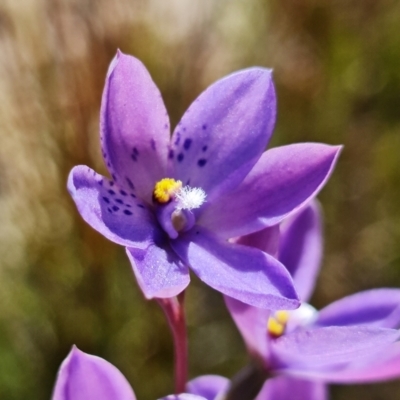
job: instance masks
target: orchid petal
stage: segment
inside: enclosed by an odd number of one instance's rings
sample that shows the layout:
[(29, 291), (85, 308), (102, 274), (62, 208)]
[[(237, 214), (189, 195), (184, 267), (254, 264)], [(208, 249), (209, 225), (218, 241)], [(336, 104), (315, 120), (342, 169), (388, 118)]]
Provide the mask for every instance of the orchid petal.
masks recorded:
[(117, 400), (136, 400), (135, 394), (127, 381), (120, 371), (110, 363), (101, 358), (87, 354), (81, 351), (74, 346), (68, 356), (61, 365), (53, 393), (52, 400)]
[(118, 188), (114, 183), (85, 166), (75, 166), (70, 173), (68, 181), (68, 189), (81, 215), (86, 222), (108, 239), (116, 243), (121, 245), (141, 248), (146, 247), (148, 243), (158, 231), (152, 215), (148, 210), (135, 196), (132, 192), (128, 192)]
[(195, 378), (187, 383), (187, 391), (195, 395), (203, 396), (206, 400), (216, 400), (217, 396), (221, 396), (228, 391), (230, 383), (229, 379), (221, 376), (215, 375), (206, 375)]
[(101, 110), (101, 140), (105, 161), (109, 170), (118, 184), (132, 190), (142, 199), (150, 202), (155, 183), (161, 179), (166, 177), (167, 157), (170, 134), (168, 116), (160, 93), (143, 64), (135, 58), (118, 52), (109, 69), (103, 94)]
[(177, 295), (183, 291), (188, 285), (190, 281), (189, 271), (187, 267), (183, 265), (181, 261), (169, 247), (167, 243), (150, 244), (147, 249), (141, 249), (127, 248), (127, 253), (132, 265), (133, 270), (139, 285), (146, 298), (150, 299), (155, 297), (160, 298), (169, 298)]
[(275, 371), (278, 372), (282, 370), (288, 371), (316, 371), (320, 370), (333, 371), (340, 367), (356, 360), (375, 355), (385, 351), (400, 337), (400, 333), (395, 329), (376, 328), (365, 326), (355, 326), (337, 327), (333, 326), (307, 330), (307, 329), (298, 330), (282, 336), (271, 343), (271, 351), (274, 355)]
[(277, 309), (295, 309), (299, 304), (292, 283), (291, 277), (285, 268), (275, 259), (269, 255), (258, 250), (245, 246), (230, 243), (220, 240), (200, 227), (196, 227), (182, 235), (176, 240), (171, 242), (171, 246), (184, 262), (191, 267), (198, 277), (211, 287), (229, 296), (246, 303), (260, 308)]
[(269, 254), (278, 259), (279, 246), (280, 240), (280, 228), (279, 224), (274, 226), (265, 228), (259, 231), (243, 236), (239, 237), (235, 242), (236, 243), (260, 249), (260, 250)]
[(400, 374), (400, 343), (397, 342), (388, 347), (387, 351), (377, 355), (351, 363), (348, 366), (337, 371), (321, 371), (317, 377), (318, 379), (328, 381), (332, 383), (349, 383), (376, 382), (398, 378)]
[(300, 211), (287, 221), (284, 222), (281, 231), (281, 239), (280, 244), (279, 259), (288, 270), (294, 280), (295, 286), (300, 298), (303, 302), (307, 302), (311, 296), (313, 291), (321, 263), (322, 255), (322, 233), (320, 209), (317, 203), (313, 203)]
[(318, 317), (315, 323), (318, 326), (330, 326), (334, 325), (339, 326), (359, 325), (368, 324), (368, 326), (373, 326), (389, 328), (398, 328), (400, 324), (400, 289), (381, 288), (383, 289), (376, 289), (360, 292), (343, 298), (330, 304), (319, 312)]
[(257, 356), (268, 354), (268, 346), (267, 323), (271, 312), (268, 310), (250, 306), (228, 296), (224, 296), (225, 303), (250, 352)]
[(341, 146), (331, 146), (315, 143), (302, 143), (275, 148), (266, 151), (238, 188), (220, 197), (203, 211), (197, 223), (215, 232), (221, 237), (228, 238), (242, 236), (277, 224), (292, 213), (296, 211), (317, 195), (322, 188), (332, 172), (340, 151)]
[(311, 381), (287, 376), (281, 376), (267, 380), (259, 394), (257, 396), (255, 400), (328, 400), (328, 388), (324, 383)]
[(276, 102), (271, 70), (259, 68), (252, 68), (229, 75), (208, 87), (188, 109), (175, 130), (172, 139), (172, 147), (170, 155), (173, 159), (176, 177), (184, 183), (193, 187), (201, 187), (207, 194), (209, 202), (214, 196), (213, 191), (220, 193), (228, 188), (233, 188), (246, 176), (263, 152), (271, 136), (275, 121), (276, 111)]
[(207, 399), (201, 396), (197, 396), (197, 395), (183, 393), (183, 394), (174, 395), (170, 395), (159, 399), (157, 400), (207, 400)]

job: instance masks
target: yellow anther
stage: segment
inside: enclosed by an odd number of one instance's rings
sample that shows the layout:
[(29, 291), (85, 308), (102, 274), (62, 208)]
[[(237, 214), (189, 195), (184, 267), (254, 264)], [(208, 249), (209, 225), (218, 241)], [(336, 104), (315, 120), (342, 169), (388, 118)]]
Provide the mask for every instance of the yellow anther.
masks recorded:
[(267, 330), (268, 328), (268, 333), (272, 336), (278, 337), (282, 335), (283, 334), (285, 329), (285, 325), (280, 323), (278, 320), (273, 317), (271, 317), (268, 319)]
[(178, 190), (182, 188), (182, 181), (177, 181), (171, 178), (164, 178), (156, 183), (153, 193), (154, 198), (157, 202), (162, 203), (167, 203), (171, 198)]
[(286, 311), (278, 311), (275, 313), (275, 317), (278, 322), (283, 325), (287, 325), (286, 324), (288, 321), (289, 317), (289, 313)]
[(286, 327), (289, 317), (289, 313), (287, 311), (279, 310), (281, 311), (277, 311), (269, 317), (267, 325), (268, 332), (271, 336), (278, 337), (282, 335), (285, 331)]

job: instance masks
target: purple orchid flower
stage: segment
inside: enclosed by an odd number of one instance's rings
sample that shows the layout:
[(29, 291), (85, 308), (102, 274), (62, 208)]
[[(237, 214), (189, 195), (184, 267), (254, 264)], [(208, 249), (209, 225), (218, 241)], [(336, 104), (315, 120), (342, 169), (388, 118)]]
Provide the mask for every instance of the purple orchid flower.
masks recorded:
[[(344, 298), (329, 305), (318, 312), (306, 302), (310, 298), (320, 266), (322, 250), (322, 240), (320, 216), (318, 206), (314, 203), (304, 209), (283, 224), (278, 252), (278, 257), (286, 266), (293, 277), (296, 288), (303, 302), (299, 309), (292, 311), (270, 311), (249, 306), (231, 298), (226, 298), (226, 303), (237, 326), (240, 331), (249, 350), (255, 357), (261, 360), (267, 370), (278, 377), (268, 380), (259, 394), (256, 400), (292, 399), (295, 392), (298, 400), (326, 400), (328, 395), (326, 383), (355, 383), (385, 380), (400, 377), (400, 334), (397, 328), (400, 326), (400, 289), (378, 289), (361, 292)], [(276, 243), (274, 235), (276, 231), (270, 229), (259, 234), (264, 238), (273, 238), (263, 245), (271, 250), (271, 242)], [(260, 247), (262, 242), (255, 235), (241, 239)]]
[[(87, 354), (81, 351), (74, 346), (69, 354), (62, 364), (59, 370), (53, 393), (52, 400), (137, 400), (134, 392), (126, 379), (118, 369), (110, 363), (101, 358)], [(205, 398), (197, 395), (184, 393), (177, 395), (171, 395), (158, 400), (205, 400)]]
[(109, 180), (85, 166), (76, 166), (69, 175), (68, 188), (82, 216), (91, 226), (113, 242), (125, 246), (138, 282), (146, 298), (166, 298), (175, 296), (184, 290), (190, 281), (188, 266), (207, 284), (218, 291), (251, 305), (272, 309), (292, 309), (298, 307), (299, 303), (290, 275), (280, 262), (265, 252), (246, 246), (230, 243), (228, 239), (251, 233), (276, 224), (314, 197), (325, 183), (331, 173), (340, 151), (340, 147), (314, 143), (306, 143), (274, 148), (263, 153), (272, 133), (275, 121), (276, 105), (275, 93), (270, 69), (252, 68), (235, 73), (211, 85), (188, 109), (171, 137), (168, 115), (159, 91), (142, 63), (136, 59), (118, 52), (108, 71), (101, 107), (101, 140), (103, 156), (113, 180)]

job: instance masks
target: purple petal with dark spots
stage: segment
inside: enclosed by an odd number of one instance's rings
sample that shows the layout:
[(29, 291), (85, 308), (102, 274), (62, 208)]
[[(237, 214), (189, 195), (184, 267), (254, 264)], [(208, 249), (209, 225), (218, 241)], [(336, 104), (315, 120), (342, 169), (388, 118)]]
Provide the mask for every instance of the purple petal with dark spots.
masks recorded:
[(68, 356), (61, 365), (57, 378), (53, 393), (52, 400), (136, 400), (135, 394), (127, 381), (120, 371), (110, 363), (101, 358), (87, 354), (81, 351), (74, 346)]
[(295, 287), (302, 301), (307, 302), (312, 294), (321, 264), (322, 256), (322, 248), (323, 244), (321, 218), (319, 206), (315, 201), (282, 224), (281, 233), (280, 249), (278, 258), (289, 271), (294, 281)]
[(118, 184), (125, 185), (129, 189), (132, 184), (135, 188), (136, 192), (143, 199), (150, 202), (155, 183), (159, 180), (166, 177), (167, 160), (169, 140), (169, 119), (160, 93), (143, 64), (135, 58), (118, 52), (109, 69), (103, 94), (101, 110), (101, 141), (105, 160), (109, 167), (110, 172), (116, 175)]
[[(81, 215), (86, 222), (108, 239), (120, 245), (143, 248), (147, 246), (154, 236), (158, 231), (153, 215), (145, 208), (140, 208), (136, 206), (138, 204), (137, 200), (132, 198), (125, 200), (125, 202), (133, 205), (131, 215), (125, 215), (121, 209), (115, 211), (116, 189), (111, 189), (108, 179), (96, 173), (86, 166), (75, 166), (70, 173), (68, 181), (68, 189)], [(102, 180), (102, 184), (98, 183)]]
[(174, 252), (170, 250), (168, 244), (164, 242), (161, 247), (156, 244), (151, 244), (145, 249), (139, 249), (127, 248), (127, 253), (132, 265), (133, 270), (139, 285), (146, 298), (150, 299), (155, 297), (160, 298), (169, 298), (177, 295), (185, 289), (190, 282), (190, 278), (188, 269), (181, 261)]
[(238, 188), (222, 196), (206, 208), (200, 216), (198, 223), (215, 232), (220, 236), (228, 238), (246, 235), (262, 229), (266, 227), (275, 225), (303, 206), (318, 194), (331, 174), (341, 149), (339, 146), (332, 146), (316, 143), (302, 143), (275, 148), (266, 151)]
[(171, 245), (174, 250), (185, 263), (190, 266), (199, 278), (214, 289), (224, 294), (251, 305), (262, 308), (273, 309), (293, 309), (299, 306), (297, 295), (294, 289), (291, 277), (282, 264), (271, 256), (256, 249), (226, 242), (215, 237), (210, 233), (199, 227), (195, 227), (190, 231), (180, 236), (177, 240), (171, 241)]
[(171, 141), (174, 145), (178, 156), (174, 161), (176, 177), (184, 182), (190, 179), (192, 187), (201, 187), (207, 194), (209, 202), (219, 193), (238, 184), (247, 174), (261, 155), (270, 139), (275, 122), (276, 110), (276, 101), (271, 70), (259, 68), (252, 68), (237, 72), (218, 81), (206, 89), (189, 108), (176, 128)]

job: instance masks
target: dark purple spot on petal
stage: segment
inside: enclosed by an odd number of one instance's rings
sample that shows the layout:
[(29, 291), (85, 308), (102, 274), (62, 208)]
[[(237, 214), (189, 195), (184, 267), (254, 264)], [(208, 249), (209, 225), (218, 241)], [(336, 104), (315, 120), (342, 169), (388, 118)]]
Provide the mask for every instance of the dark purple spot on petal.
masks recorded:
[(207, 160), (205, 159), (199, 159), (197, 163), (199, 167), (203, 167), (207, 162)]
[(132, 190), (135, 190), (134, 184), (132, 182), (127, 176), (126, 179), (126, 180), (129, 186)]
[(111, 208), (115, 211), (118, 211), (119, 209), (119, 207), (118, 206), (114, 206)]
[(137, 160), (137, 158), (135, 154), (133, 154), (132, 153), (131, 158), (135, 163)]
[(154, 150), (155, 152), (156, 148), (156, 143), (154, 139), (151, 139), (151, 146), (152, 150)]
[(170, 149), (168, 154), (168, 158), (171, 159), (173, 159), (174, 155), (174, 150)]
[(124, 204), (129, 208), (131, 208), (133, 206), (130, 204)]
[(116, 202), (120, 204), (124, 204), (122, 200), (120, 199), (115, 199)]
[(101, 181), (98, 181), (98, 184), (102, 186), (103, 184), (103, 180), (99, 180)]
[(120, 190), (120, 194), (124, 196), (128, 195), (127, 194), (124, 190)]
[(185, 140), (183, 146), (185, 150), (189, 150), (191, 146), (192, 142), (192, 139), (188, 138), (186, 139)]
[(167, 125), (169, 124), (165, 124), (164, 127), (166, 129), (168, 129), (169, 126)]
[(186, 183), (186, 186), (189, 186), (190, 184), (190, 178), (189, 178)]
[(207, 125), (205, 124), (203, 124), (202, 127), (203, 130), (206, 130), (207, 129)]
[(124, 212), (123, 210), (124, 214), (128, 215), (132, 215), (132, 212), (128, 210), (124, 210)]
[(115, 182), (116, 180), (117, 182), (117, 178), (115, 174), (112, 174), (112, 176)]
[(137, 148), (135, 146), (132, 151), (132, 153), (136, 156), (138, 156), (139, 153)]
[(131, 197), (136, 198), (136, 195), (132, 193), (130, 193)]
[(114, 191), (110, 189), (109, 191), (108, 189), (109, 194), (114, 195), (115, 195), (115, 192)]
[(111, 166), (110, 162), (107, 162), (107, 167), (110, 168), (111, 168)]
[(178, 162), (182, 162), (184, 158), (184, 154), (183, 153), (179, 153), (181, 154), (178, 154), (177, 158)]
[(178, 131), (176, 134), (176, 139), (174, 143), (175, 145), (179, 145), (180, 141), (180, 134)]
[(141, 204), (136, 205), (140, 208), (144, 209), (145, 207)]
[(104, 195), (103, 199), (106, 203), (110, 203), (110, 200), (106, 197)]
[(109, 182), (110, 186), (113, 186), (115, 184), (113, 183), (115, 182), (111, 181)]
[(107, 208), (108, 212), (112, 213), (112, 211), (110, 207)]
[(207, 151), (208, 147), (207, 145), (206, 145), (202, 147), (202, 151), (204, 152)]

